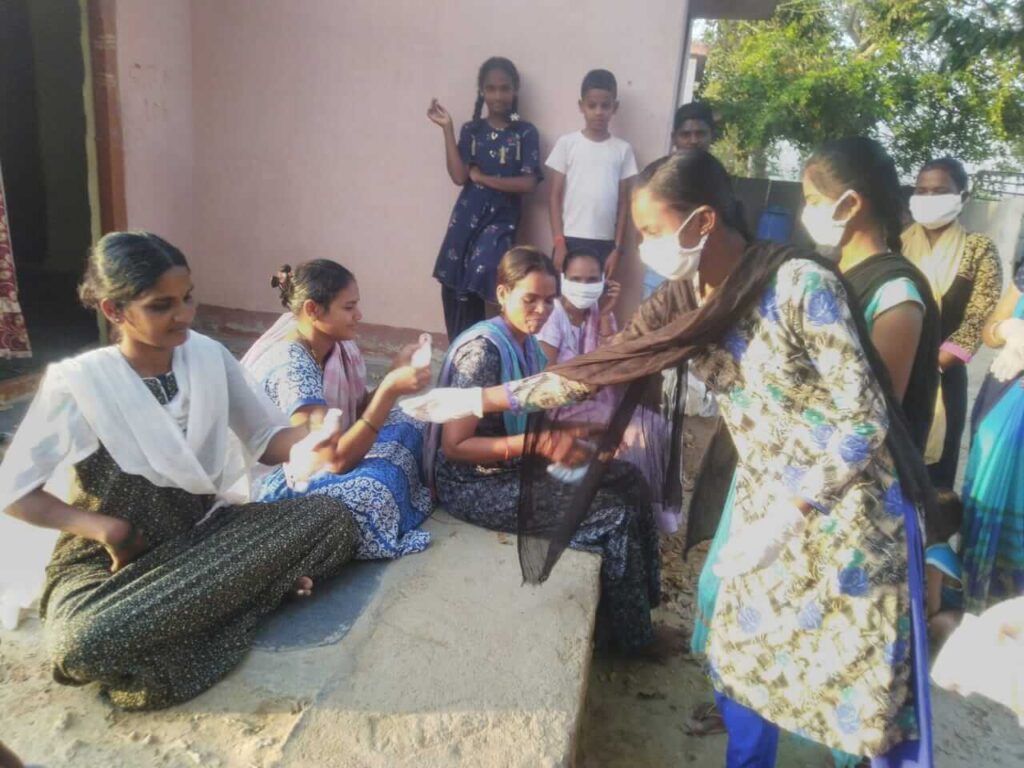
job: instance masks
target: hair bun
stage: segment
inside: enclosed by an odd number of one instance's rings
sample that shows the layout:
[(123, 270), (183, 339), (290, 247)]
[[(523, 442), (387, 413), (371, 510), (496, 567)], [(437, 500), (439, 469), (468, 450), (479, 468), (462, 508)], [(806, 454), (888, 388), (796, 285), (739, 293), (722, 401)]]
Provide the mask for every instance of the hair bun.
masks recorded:
[(278, 271), (271, 279), (271, 286), (274, 288), (280, 288), (283, 292), (290, 288), (292, 267), (287, 264), (283, 264)]

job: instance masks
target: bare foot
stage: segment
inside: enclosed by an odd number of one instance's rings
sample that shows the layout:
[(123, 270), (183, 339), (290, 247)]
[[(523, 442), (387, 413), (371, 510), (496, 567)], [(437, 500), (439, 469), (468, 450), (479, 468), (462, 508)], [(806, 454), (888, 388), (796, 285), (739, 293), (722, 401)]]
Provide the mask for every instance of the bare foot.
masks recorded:
[(314, 584), (312, 579), (307, 576), (301, 576), (295, 582), (293, 588), (293, 595), (297, 598), (302, 598), (309, 597), (312, 593)]

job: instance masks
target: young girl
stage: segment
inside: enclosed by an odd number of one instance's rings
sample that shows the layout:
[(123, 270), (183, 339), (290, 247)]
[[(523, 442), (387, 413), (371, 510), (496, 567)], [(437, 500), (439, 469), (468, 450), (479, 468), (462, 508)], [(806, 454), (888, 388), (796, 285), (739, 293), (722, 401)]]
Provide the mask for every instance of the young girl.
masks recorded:
[[(850, 309), (846, 284), (833, 265), (809, 252), (765, 243), (748, 244), (735, 226), (736, 205), (725, 169), (711, 155), (701, 151), (660, 160), (643, 171), (633, 198), (633, 219), (642, 235), (641, 257), (646, 263), (675, 261), (674, 277), (647, 301), (615, 342), (542, 374), (498, 388), (433, 391), (402, 404), (421, 418), (446, 420), (470, 411), (482, 413), (558, 407), (587, 397), (602, 386), (627, 383), (626, 408), (643, 378), (688, 358), (715, 395), (738, 452), (732, 536), (718, 559), (722, 585), (708, 647), (716, 698), (729, 734), (727, 766), (773, 767), (780, 726), (847, 753), (871, 756), (877, 765), (932, 765), (921, 537), (915, 504), (927, 500), (927, 473), (893, 401), (879, 381), (887, 377), (860, 319)], [(574, 526), (590, 497), (582, 493), (566, 511), (550, 540), (555, 548)], [(602, 439), (586, 478), (600, 478), (606, 447), (618, 438), (611, 430)], [(689, 280), (695, 279), (702, 304), (696, 309), (684, 309)], [(538, 501), (527, 493), (520, 521)]]
[[(602, 591), (596, 632), (600, 643), (628, 653), (658, 652), (650, 613), (660, 597), (657, 538), (645, 482), (633, 466), (615, 461), (570, 546), (602, 555), (601, 581)], [(504, 256), (499, 264), (497, 296), (502, 308), (501, 317), (479, 323), (452, 342), (440, 378), (441, 385), (457, 387), (499, 386), (542, 371), (546, 361), (535, 337), (552, 311), (557, 291), (557, 274), (550, 259), (533, 248), (515, 247)], [(430, 446), (435, 455), (437, 496), (453, 516), (484, 527), (509, 532), (517, 531), (517, 508), (520, 491), (520, 458), (526, 450), (526, 417), (509, 414), (466, 418), (446, 425)], [(571, 446), (571, 435), (549, 432), (539, 442), (538, 449), (551, 458), (559, 456)], [(554, 498), (561, 485), (552, 480), (544, 488)]]
[[(564, 259), (560, 284), (561, 297), (555, 303), (551, 315), (537, 337), (549, 362), (562, 363), (589, 352), (608, 342), (619, 329), (612, 313), (620, 291), (620, 285), (614, 280), (605, 280), (600, 262), (594, 254), (586, 250), (570, 251)], [(656, 523), (662, 532), (672, 534), (680, 527), (681, 506), (664, 504), (661, 491), (667, 466), (667, 453), (670, 436), (669, 423), (659, 414), (648, 408), (638, 408), (625, 433), (616, 457), (636, 466), (643, 474), (651, 491)], [(599, 391), (591, 400), (559, 410), (559, 419), (607, 425), (620, 399), (621, 392), (614, 387)]]
[(939, 384), (937, 361), (940, 338), (939, 314), (929, 284), (923, 274), (901, 254), (903, 199), (895, 163), (876, 140), (860, 137), (828, 141), (809, 158), (802, 177), (805, 205), (802, 221), (809, 234), (820, 245), (837, 247), (838, 267), (853, 289), (855, 298), (864, 315), (871, 340), (884, 365), (896, 399), (900, 402), (914, 439), (923, 455), (932, 423)]
[[(447, 334), (450, 340), (485, 317), (485, 302), (495, 303), (495, 271), (501, 256), (511, 247), (519, 222), (522, 196), (532, 191), (542, 177), (537, 129), (531, 124), (518, 118), (519, 75), (513, 63), (505, 58), (493, 57), (483, 63), (477, 77), (478, 94), (472, 120), (463, 125), (456, 141), (451, 114), (434, 98), (427, 113), (430, 120), (442, 128), (445, 145), (447, 170), (453, 183), (462, 188), (453, 210), (434, 270), (434, 276), (441, 284)], [(486, 103), (488, 115), (482, 119), (482, 107)]]
[[(393, 408), (397, 398), (417, 392), (430, 382), (430, 365), (416, 369), (407, 363), (411, 351), (406, 349), (375, 391), (367, 391), (365, 364), (354, 338), (361, 317), (359, 289), (354, 274), (336, 262), (322, 259), (300, 264), (294, 271), (286, 264), (271, 282), (278, 288), (283, 306), (289, 310), (254, 345), (241, 361), (271, 399), (296, 425), (321, 420), (328, 407), (341, 409), (344, 434), (339, 444), (341, 474), (325, 473), (314, 476), (303, 494), (328, 496), (345, 502), (360, 530), (356, 559), (391, 558), (423, 550), (429, 542), (429, 533), (416, 529), (432, 511), (430, 492), (420, 479), (425, 426)], [(301, 496), (289, 487), (281, 467), (263, 481), (257, 495), (262, 502)]]
[[(260, 620), (296, 589), (308, 593), (314, 579), (336, 574), (354, 553), (357, 531), (351, 516), (340, 501), (317, 496), (268, 504), (235, 504), (231, 488), (245, 487), (243, 455), (270, 465), (297, 459), (307, 427), (292, 427), (263, 395), (251, 391), (242, 368), (220, 344), (189, 330), (194, 314), (191, 273), (182, 252), (153, 234), (111, 232), (94, 247), (80, 292), (85, 305), (100, 310), (118, 331), (118, 343), (52, 365), (0, 468), (0, 504), (9, 515), (34, 525), (62, 531), (49, 563), (40, 606), (56, 681), (74, 686), (98, 681), (116, 707), (151, 710), (181, 702), (205, 691), (241, 661)], [(63, 502), (43, 487), (68, 467), (74, 475), (70, 502)], [(337, 435), (328, 435), (319, 446), (330, 467), (338, 464)], [(241, 442), (241, 452), (229, 450), (231, 433)]]

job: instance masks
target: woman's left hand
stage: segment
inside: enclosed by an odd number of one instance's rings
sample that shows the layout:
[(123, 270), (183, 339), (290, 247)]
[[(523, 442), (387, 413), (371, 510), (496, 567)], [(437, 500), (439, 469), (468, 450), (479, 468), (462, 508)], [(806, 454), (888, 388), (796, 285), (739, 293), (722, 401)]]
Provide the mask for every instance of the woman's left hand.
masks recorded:
[(469, 178), (473, 183), (478, 184), (482, 184), (482, 180), (485, 175), (480, 169), (477, 165), (471, 165), (469, 168)]
[(621, 291), (621, 285), (617, 281), (609, 279), (606, 283), (606, 290), (604, 294), (598, 302), (599, 313), (603, 315), (609, 314), (615, 307)]

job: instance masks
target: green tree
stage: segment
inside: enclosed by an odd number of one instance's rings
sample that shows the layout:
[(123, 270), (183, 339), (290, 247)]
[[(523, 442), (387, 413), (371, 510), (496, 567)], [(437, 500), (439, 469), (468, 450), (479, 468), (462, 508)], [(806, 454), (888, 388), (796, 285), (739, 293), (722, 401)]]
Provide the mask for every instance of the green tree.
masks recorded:
[(1024, 121), (1017, 120), (1024, 104), (1024, 84), (1018, 60), (989, 44), (963, 62), (950, 55), (951, 46), (940, 33), (932, 0), (782, 0), (773, 19), (763, 22), (718, 21), (709, 28), (709, 57), (700, 95), (714, 103), (724, 119), (725, 127), (719, 150), (734, 171), (762, 175), (781, 141), (788, 141), (805, 153), (826, 139), (853, 134), (872, 134), (886, 143), (901, 169), (908, 173), (935, 154), (953, 154), (976, 163), (1007, 152), (1024, 137)]

